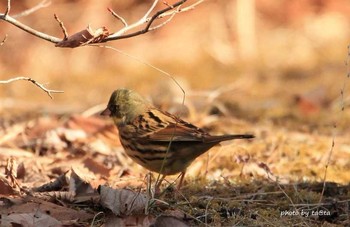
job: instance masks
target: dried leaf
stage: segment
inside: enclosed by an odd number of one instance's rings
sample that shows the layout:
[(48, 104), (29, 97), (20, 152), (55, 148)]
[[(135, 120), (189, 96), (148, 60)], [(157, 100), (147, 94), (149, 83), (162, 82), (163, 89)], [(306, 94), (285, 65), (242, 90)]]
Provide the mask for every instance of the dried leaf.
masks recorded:
[(87, 169), (79, 167), (72, 167), (71, 170), (71, 174), (69, 186), (69, 190), (70, 192), (74, 192), (78, 195), (79, 194), (85, 194), (92, 193), (95, 191), (94, 190), (90, 183), (93, 180), (97, 178), (90, 172)]
[(4, 177), (0, 175), (0, 194), (5, 195), (9, 195), (16, 194), (16, 192), (17, 190), (11, 186), (10, 182)]
[(115, 214), (119, 216), (127, 215), (145, 214), (145, 209), (148, 203), (149, 199), (146, 195), (126, 189), (113, 189), (109, 187), (103, 186), (99, 186), (99, 192), (101, 196), (101, 202), (102, 206), (110, 209)]
[(83, 162), (84, 166), (92, 172), (96, 174), (99, 174), (103, 176), (109, 177), (110, 169), (106, 168), (105, 165), (103, 165), (99, 162), (96, 161), (91, 158), (85, 158)]
[[(64, 207), (53, 203), (42, 200), (42, 199), (30, 196), (26, 196), (28, 197), (22, 198), (12, 199), (9, 205), (7, 205), (6, 209), (0, 209), (1, 219), (8, 214), (19, 214), (17, 215), (26, 214), (30, 214), (35, 213), (33, 214), (41, 213), (48, 214), (52, 217), (63, 222), (64, 221), (70, 221), (79, 219), (81, 221), (87, 221), (92, 219), (94, 215), (83, 210), (78, 210), (72, 209), (68, 207)], [(36, 220), (31, 219), (29, 215), (29, 221), (30, 219), (32, 224)], [(41, 223), (37, 222), (35, 226), (37, 226)], [(22, 225), (25, 226), (34, 226), (32, 225)], [(43, 219), (47, 220), (45, 216)], [(45, 227), (50, 225), (46, 224)], [(3, 226), (1, 222), (0, 226)], [(52, 226), (57, 226), (56, 224)]]
[(87, 135), (85, 131), (78, 129), (69, 129), (62, 127), (60, 127), (55, 130), (59, 136), (61, 138), (67, 141), (72, 142), (78, 141), (81, 140), (85, 140), (87, 137)]
[(61, 226), (61, 222), (50, 216), (46, 214), (39, 211), (31, 213), (17, 213), (8, 215), (4, 214), (2, 215), (1, 222), (1, 226), (10, 226), (14, 224), (18, 224), (21, 226), (34, 227), (57, 226)]
[(106, 128), (106, 123), (103, 119), (96, 117), (92, 116), (88, 117), (80, 115), (74, 115), (69, 118), (69, 119), (65, 124), (65, 126), (71, 129), (81, 129), (86, 132), (86, 133), (91, 134), (97, 133), (105, 128)]
[(17, 168), (17, 178), (19, 179), (23, 179), (25, 177), (26, 171), (24, 164), (24, 162), (23, 162), (19, 163), (19, 164)]
[(94, 43), (98, 43), (108, 36), (109, 32), (107, 28), (103, 27), (99, 28), (94, 31), (89, 25), (87, 28), (70, 36), (62, 41), (56, 44), (56, 47), (64, 47), (73, 48), (85, 45)]
[(59, 135), (57, 130), (56, 129), (54, 130), (50, 130), (45, 133), (44, 137), (40, 138), (39, 137), (36, 141), (39, 145), (40, 143), (41, 148), (46, 148), (44, 149), (59, 151), (57, 150), (62, 150), (67, 147), (67, 143), (63, 141), (62, 140)]
[(63, 187), (68, 186), (69, 179), (66, 174), (67, 174), (67, 172), (61, 175), (53, 181), (45, 184), (39, 187), (33, 189), (33, 191), (40, 192), (57, 191), (62, 189)]

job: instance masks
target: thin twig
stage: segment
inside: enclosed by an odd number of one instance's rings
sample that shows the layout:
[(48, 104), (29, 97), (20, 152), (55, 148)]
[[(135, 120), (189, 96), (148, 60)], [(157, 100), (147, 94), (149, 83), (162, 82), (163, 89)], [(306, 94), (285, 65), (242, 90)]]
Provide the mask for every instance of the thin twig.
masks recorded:
[(107, 8), (109, 12), (111, 12), (112, 15), (123, 23), (124, 27), (128, 27), (128, 25), (126, 21), (123, 17), (119, 15), (114, 11), (112, 10), (114, 9), (108, 8)]
[(11, 1), (9, 0), (7, 2), (7, 7), (4, 15), (6, 18), (9, 14), (11, 7)]
[(147, 66), (165, 75), (173, 81), (179, 88), (183, 94), (182, 103), (184, 105), (186, 94), (185, 90), (182, 87), (176, 79), (169, 73), (147, 62), (143, 60), (131, 55), (124, 52), (118, 49), (111, 46), (101, 45), (95, 45), (97, 44), (91, 46), (103, 48), (110, 49), (128, 57), (137, 61), (138, 62)]
[[(179, 9), (177, 13), (182, 13), (195, 9), (196, 6), (204, 2), (206, 0), (198, 0), (197, 2), (193, 3), (193, 4), (183, 8)], [(158, 17), (160, 19), (171, 15), (177, 10), (172, 10), (174, 11), (169, 11), (164, 13)]]
[[(152, 31), (157, 29), (165, 25), (171, 21), (176, 14), (176, 12), (180, 12), (178, 11), (174, 11), (172, 15), (166, 20), (162, 23), (156, 26), (149, 28), (149, 31)], [(178, 8), (179, 10), (181, 6), (178, 6)]]
[(62, 21), (60, 20), (56, 14), (54, 14), (55, 21), (56, 20), (59, 24), (59, 25), (61, 28), (64, 35), (64, 38), (62, 39), (66, 40), (68, 38), (68, 34), (67, 30), (64, 25)]
[(169, 7), (171, 7), (171, 6), (168, 2), (164, 1), (163, 0), (163, 4)]
[(320, 204), (321, 202), (322, 201), (326, 186), (326, 181), (328, 169), (330, 162), (331, 158), (334, 148), (335, 144), (334, 139), (335, 141), (334, 137), (333, 137), (331, 146), (327, 160), (327, 162), (325, 168), (323, 180), (323, 186), (321, 194), (319, 201)]
[(52, 97), (51, 93), (62, 93), (65, 91), (55, 90), (47, 89), (45, 86), (39, 83), (33, 79), (29, 77), (17, 77), (6, 80), (0, 80), (0, 84), (7, 84), (15, 81), (24, 80), (31, 82), (42, 90), (47, 93), (50, 98), (53, 99), (53, 95)]
[(213, 199), (213, 197), (209, 198), (209, 199), (205, 209), (205, 224), (208, 225), (208, 211), (210, 203)]
[(155, 13), (150, 19), (145, 29), (143, 29), (147, 32), (148, 30), (151, 26), (155, 19), (157, 19), (159, 16), (160, 15), (176, 7), (181, 5), (187, 1), (188, 0), (184, 0), (180, 1), (176, 3), (175, 4), (168, 7)]
[(40, 2), (40, 3), (33, 7), (18, 14), (12, 16), (13, 18), (17, 18), (27, 16), (37, 11), (42, 8), (49, 7), (47, 6), (51, 5), (51, 1), (47, 0), (44, 0)]

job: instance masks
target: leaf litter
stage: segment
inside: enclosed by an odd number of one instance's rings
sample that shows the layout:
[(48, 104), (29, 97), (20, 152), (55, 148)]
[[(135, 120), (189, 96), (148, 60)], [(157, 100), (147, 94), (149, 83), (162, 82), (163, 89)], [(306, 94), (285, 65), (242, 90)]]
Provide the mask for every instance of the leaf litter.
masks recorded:
[[(7, 125), (0, 133), (0, 163), (2, 170), (0, 177), (0, 203), (1, 225), (15, 223), (27, 226), (45, 226), (41, 223), (49, 223), (53, 226), (74, 225), (156, 226), (269, 225), (320, 225), (349, 225), (350, 183), (349, 143), (346, 136), (336, 136), (336, 151), (332, 154), (327, 171), (327, 180), (323, 182), (324, 173), (331, 147), (331, 136), (310, 131), (296, 130), (291, 126), (280, 127), (273, 122), (254, 126), (255, 140), (251, 142), (239, 141), (232, 143), (225, 143), (198, 158), (188, 169), (187, 182), (180, 192), (176, 190), (173, 183), (177, 176), (169, 177), (162, 187), (162, 194), (154, 195), (153, 189), (155, 176), (145, 179), (144, 170), (131, 161), (124, 153), (118, 138), (118, 132), (113, 124), (99, 117), (74, 114), (70, 116), (62, 115), (39, 115)], [(227, 115), (226, 108), (232, 108), (223, 101), (222, 105), (216, 105), (213, 111), (209, 109), (194, 123), (214, 133), (244, 132), (252, 128), (251, 124)], [(188, 117), (197, 115), (190, 110)]]

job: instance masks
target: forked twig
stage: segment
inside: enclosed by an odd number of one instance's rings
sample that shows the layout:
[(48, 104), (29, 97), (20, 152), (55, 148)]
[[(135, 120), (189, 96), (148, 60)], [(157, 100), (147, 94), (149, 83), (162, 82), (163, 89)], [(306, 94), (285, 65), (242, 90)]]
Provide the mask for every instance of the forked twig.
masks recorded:
[(47, 93), (50, 98), (53, 99), (53, 95), (52, 97), (51, 93), (62, 93), (65, 91), (55, 90), (47, 89), (45, 86), (39, 83), (33, 79), (29, 77), (16, 77), (6, 80), (0, 80), (0, 84), (6, 84), (17, 81), (21, 80), (25, 80), (31, 82), (42, 90)]
[[(186, 2), (188, 0), (182, 0), (173, 4), (173, 5), (167, 7), (162, 10), (156, 12), (152, 17), (148, 17), (148, 16), (153, 9), (155, 4), (153, 4), (159, 1), (157, 0), (152, 4), (152, 5), (150, 9), (147, 12), (144, 17), (143, 17), (138, 21), (137, 22), (132, 24), (125, 28), (118, 31), (118, 32), (114, 33), (107, 37), (104, 41), (105, 42), (113, 40), (123, 39), (132, 37), (144, 34), (150, 31), (150, 28), (153, 23), (156, 19), (159, 19), (161, 15), (172, 10), (177, 7), (180, 6)], [(125, 34), (127, 31), (146, 23), (147, 23), (144, 29), (132, 33), (126, 34)], [(168, 16), (172, 15), (175, 12), (171, 12)]]

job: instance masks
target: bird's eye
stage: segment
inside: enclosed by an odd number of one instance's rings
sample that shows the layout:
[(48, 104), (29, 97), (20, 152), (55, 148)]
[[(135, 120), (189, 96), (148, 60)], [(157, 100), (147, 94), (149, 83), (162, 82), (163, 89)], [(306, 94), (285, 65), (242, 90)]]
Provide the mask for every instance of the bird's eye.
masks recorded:
[(113, 113), (115, 113), (119, 111), (119, 106), (115, 104), (110, 106), (110, 111)]

